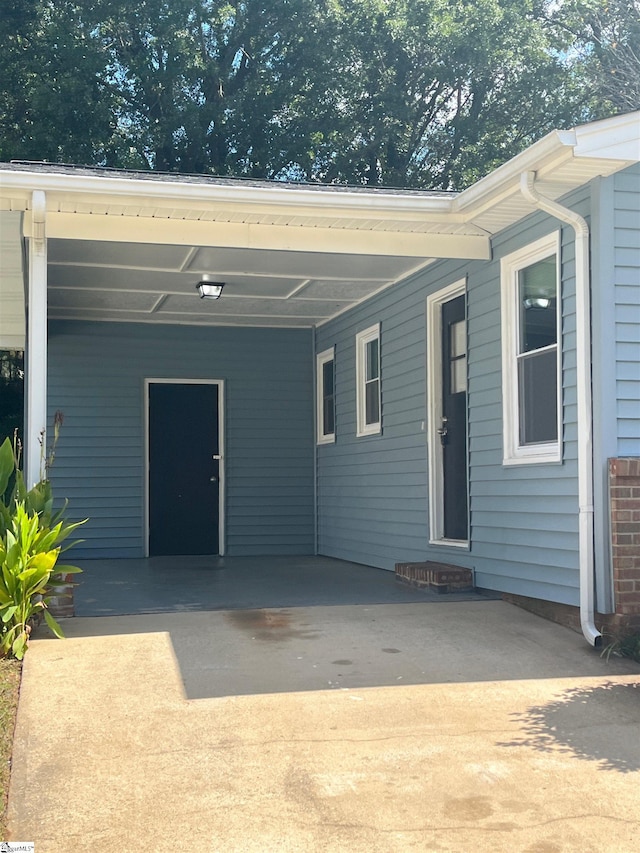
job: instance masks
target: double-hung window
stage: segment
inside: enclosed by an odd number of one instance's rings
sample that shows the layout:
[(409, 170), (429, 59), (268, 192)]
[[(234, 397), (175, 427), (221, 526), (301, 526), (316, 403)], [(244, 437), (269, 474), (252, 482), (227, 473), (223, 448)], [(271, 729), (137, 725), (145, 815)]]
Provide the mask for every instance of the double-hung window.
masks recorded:
[(561, 461), (560, 328), (560, 256), (559, 235), (555, 233), (503, 258), (501, 262), (502, 347), (504, 464), (517, 464)]
[(335, 360), (334, 347), (319, 353), (316, 357), (316, 401), (317, 423), (316, 431), (318, 444), (331, 443), (335, 441)]
[(381, 433), (381, 386), (380, 363), (380, 325), (379, 323), (364, 330), (356, 335), (356, 381), (357, 385), (356, 394), (357, 436), (363, 436)]

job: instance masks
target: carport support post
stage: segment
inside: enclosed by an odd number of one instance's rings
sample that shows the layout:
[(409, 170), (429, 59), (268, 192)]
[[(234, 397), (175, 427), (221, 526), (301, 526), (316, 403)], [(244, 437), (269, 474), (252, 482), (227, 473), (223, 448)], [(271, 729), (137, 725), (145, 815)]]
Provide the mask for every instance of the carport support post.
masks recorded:
[(25, 445), (24, 456), (25, 481), (28, 489), (37, 483), (44, 474), (42, 467), (43, 454), (46, 450), (47, 396), (47, 252), (46, 229), (46, 197), (43, 191), (37, 190), (32, 193), (31, 228), (29, 244), (28, 294), (27, 309)]

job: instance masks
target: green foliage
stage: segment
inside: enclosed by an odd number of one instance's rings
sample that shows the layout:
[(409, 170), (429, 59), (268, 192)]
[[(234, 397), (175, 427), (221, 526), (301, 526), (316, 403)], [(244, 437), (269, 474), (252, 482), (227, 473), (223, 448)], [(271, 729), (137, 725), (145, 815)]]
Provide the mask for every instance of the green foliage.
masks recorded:
[(29, 158), (123, 167), (252, 177), (450, 189), (462, 189), (551, 130), (638, 106), (638, 27), (640, 0), (281, 0), (267, 4), (256, 0), (90, 0), (6, 0), (0, 22), (0, 159)]
[(49, 601), (66, 581), (64, 576), (81, 572), (78, 567), (58, 564), (63, 542), (84, 522), (68, 523), (63, 518), (67, 504), (55, 511), (50, 482), (44, 479), (27, 491), (19, 464), (17, 446), (6, 439), (0, 447), (0, 655), (12, 656), (20, 660), (24, 657), (33, 623), (42, 616), (56, 636), (63, 637), (62, 630), (48, 610)]
[(12, 522), (18, 503), (22, 503), (28, 513), (38, 515), (43, 525), (50, 528), (63, 519), (67, 506), (67, 500), (56, 511), (50, 481), (43, 477), (32, 489), (27, 489), (22, 471), (20, 467), (19, 446), (15, 438), (13, 444), (7, 437), (0, 447), (0, 537), (4, 537)]
[(60, 626), (47, 610), (48, 600), (62, 582), (61, 576), (81, 571), (76, 567), (57, 564), (61, 542), (80, 525), (59, 523), (51, 528), (46, 527), (37, 513), (28, 514), (23, 503), (18, 502), (9, 527), (0, 542), (0, 653), (5, 656), (11, 655), (19, 660), (24, 657), (34, 619), (41, 614), (54, 634), (59, 637), (63, 636)]
[(632, 659), (640, 663), (640, 632), (633, 632), (620, 635), (616, 637), (604, 647), (602, 654), (608, 661), (611, 655), (624, 657)]

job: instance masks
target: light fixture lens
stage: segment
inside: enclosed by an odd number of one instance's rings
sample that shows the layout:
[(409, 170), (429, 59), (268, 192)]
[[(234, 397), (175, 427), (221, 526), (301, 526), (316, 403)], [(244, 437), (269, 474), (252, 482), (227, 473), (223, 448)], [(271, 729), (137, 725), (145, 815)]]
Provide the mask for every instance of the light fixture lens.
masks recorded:
[(551, 302), (550, 298), (544, 297), (529, 297), (524, 299), (524, 305), (525, 309), (546, 309), (550, 307)]
[(224, 284), (220, 282), (213, 282), (202, 280), (196, 286), (200, 294), (201, 298), (217, 299), (220, 297)]

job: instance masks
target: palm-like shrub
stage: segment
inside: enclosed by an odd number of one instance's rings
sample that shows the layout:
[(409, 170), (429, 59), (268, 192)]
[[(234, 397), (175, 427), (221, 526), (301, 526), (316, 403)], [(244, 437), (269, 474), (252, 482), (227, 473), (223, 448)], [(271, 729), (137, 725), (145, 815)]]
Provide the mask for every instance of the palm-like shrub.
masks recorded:
[(62, 630), (47, 608), (49, 601), (66, 581), (63, 576), (80, 572), (79, 567), (57, 564), (64, 540), (84, 522), (69, 523), (64, 520), (65, 505), (54, 511), (51, 483), (45, 477), (31, 489), (27, 490), (19, 464), (19, 454), (16, 445), (7, 440), (0, 446), (0, 655), (11, 656), (22, 659), (27, 648), (32, 626), (42, 616), (56, 636), (63, 637)]

